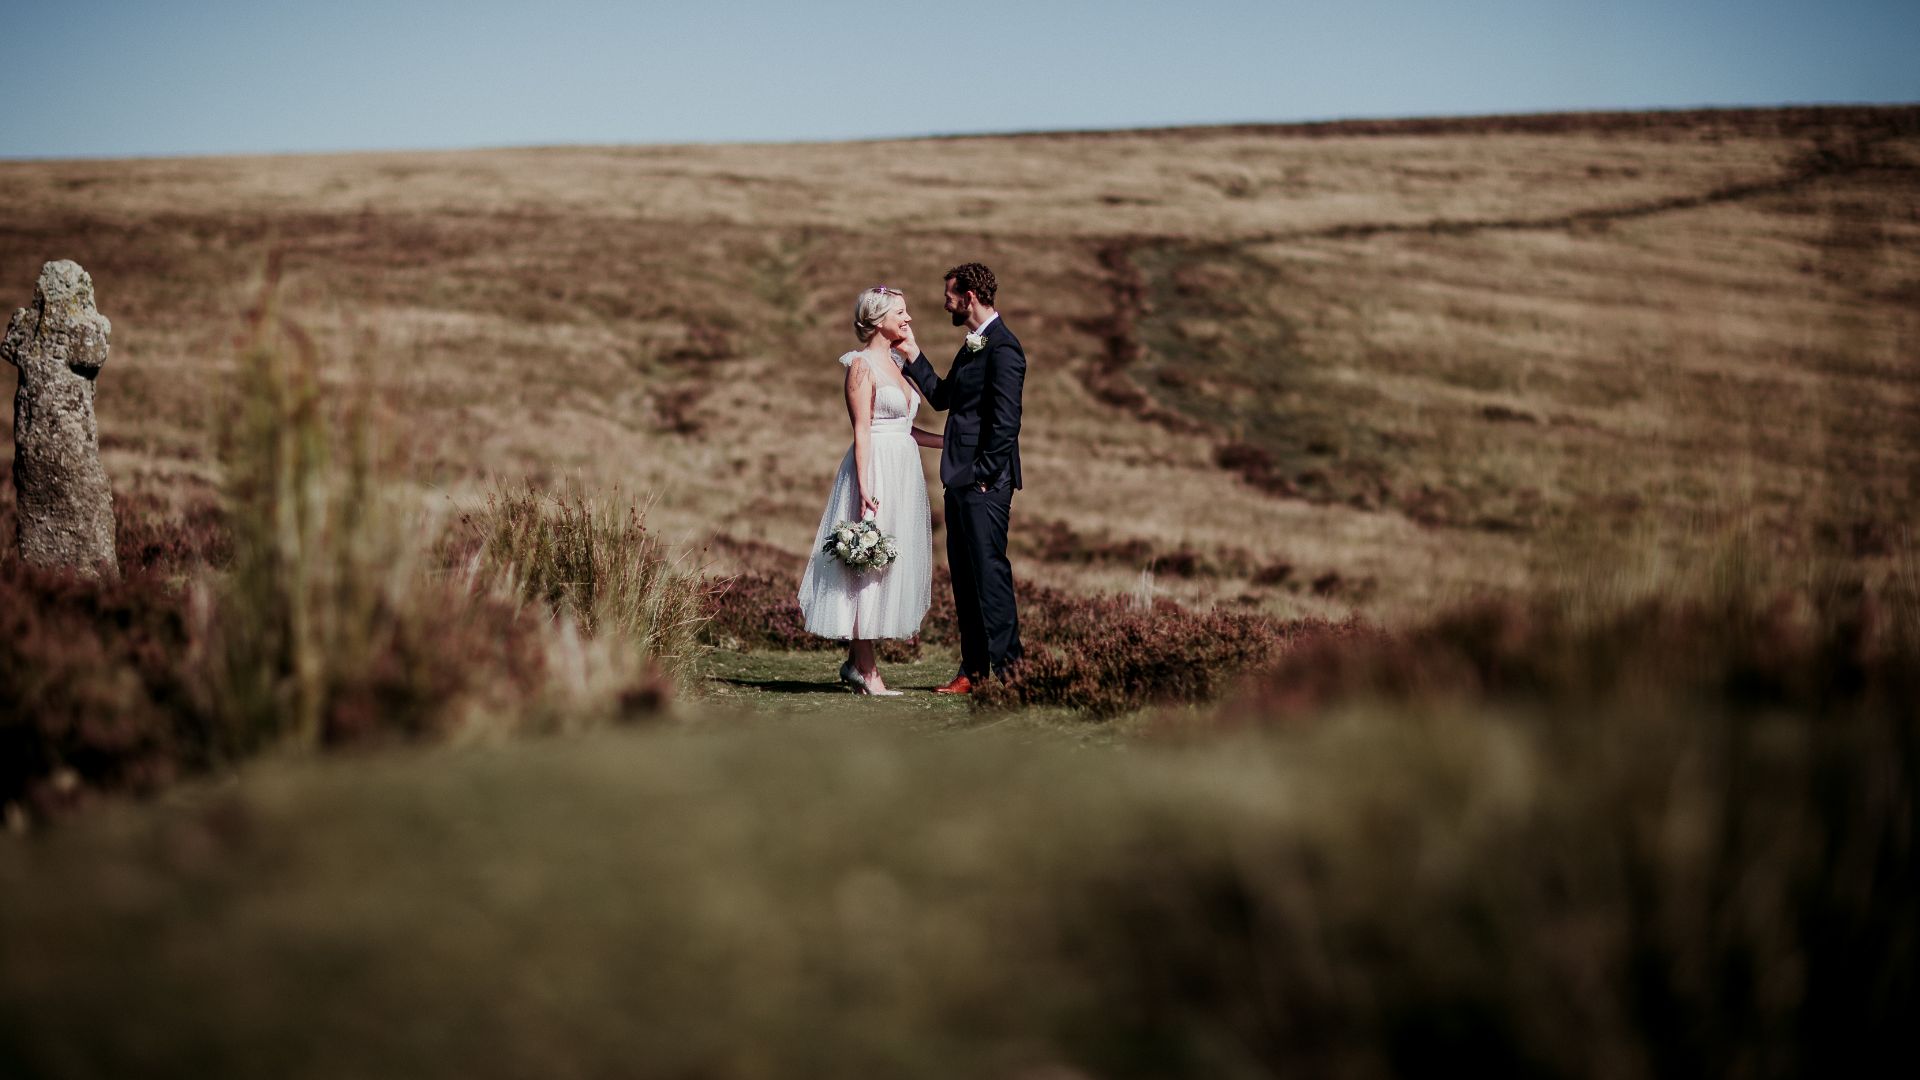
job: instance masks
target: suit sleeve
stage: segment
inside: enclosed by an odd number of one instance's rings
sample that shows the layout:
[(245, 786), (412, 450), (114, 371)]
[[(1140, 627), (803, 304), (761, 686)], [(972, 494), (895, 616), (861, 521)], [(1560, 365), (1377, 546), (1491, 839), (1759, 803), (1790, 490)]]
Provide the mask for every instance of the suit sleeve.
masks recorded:
[(935, 411), (947, 411), (951, 405), (952, 387), (951, 381), (941, 379), (934, 371), (923, 353), (903, 368), (903, 372), (919, 387), (922, 397)]
[(985, 383), (982, 439), (974, 463), (974, 482), (994, 487), (1007, 469), (1021, 424), (1023, 386), (1026, 364), (1023, 350), (1015, 343), (995, 345), (989, 354)]

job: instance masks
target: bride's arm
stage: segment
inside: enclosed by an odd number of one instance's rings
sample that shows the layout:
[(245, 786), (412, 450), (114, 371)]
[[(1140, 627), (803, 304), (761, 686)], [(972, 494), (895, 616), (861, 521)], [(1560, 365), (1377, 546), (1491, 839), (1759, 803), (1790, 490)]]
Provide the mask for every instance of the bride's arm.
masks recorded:
[(874, 391), (873, 379), (864, 362), (857, 361), (848, 366), (845, 386), (847, 409), (852, 426), (857, 488), (863, 513), (867, 511), (877, 512), (879, 503), (872, 480), (871, 434)]
[(915, 442), (921, 447), (935, 449), (944, 449), (944, 438), (942, 434), (925, 431), (916, 427), (912, 429), (911, 434)]

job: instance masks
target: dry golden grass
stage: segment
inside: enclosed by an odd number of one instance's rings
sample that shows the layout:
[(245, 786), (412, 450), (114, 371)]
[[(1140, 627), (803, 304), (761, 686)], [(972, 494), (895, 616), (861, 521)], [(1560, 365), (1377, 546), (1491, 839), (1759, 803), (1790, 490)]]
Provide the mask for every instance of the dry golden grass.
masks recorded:
[[(282, 253), (284, 306), (333, 356), (374, 355), (379, 398), (410, 431), (422, 498), (470, 506), (495, 478), (656, 491), (652, 526), (683, 547), (722, 535), (791, 550), (797, 566), (847, 435), (836, 373), (850, 295), (880, 280), (906, 289), (937, 357), (951, 335), (934, 301), (944, 267), (974, 257), (993, 265), (1033, 362), (1023, 442), (1027, 479), (1014, 530), (1056, 521), (1085, 536), (1216, 556), (1223, 566), (1294, 565), (1288, 585), (1256, 585), (1238, 570), (1154, 584), (1190, 602), (1239, 602), (1288, 614), (1408, 614), (1457, 597), (1641, 567), (1649, 550), (1678, 563), (1711, 555), (1731, 531), (1762, 536), (1791, 566), (1819, 557), (1890, 561), (1889, 532), (1911, 518), (1919, 469), (1914, 361), (1920, 342), (1920, 110), (1777, 111), (1005, 137), (810, 145), (536, 149), (475, 152), (0, 164), (0, 283), (21, 304), (42, 260), (73, 257), (91, 271), (116, 334), (98, 405), (109, 470), (120, 490), (176, 499), (212, 484), (211, 434), (235, 353), (232, 342), (271, 249)], [(1143, 565), (1025, 560), (1016, 573), (1075, 589), (1132, 590)], [(1218, 461), (1227, 442), (1257, 446), (1297, 493), (1264, 492)], [(1125, 316), (1129, 352), (1113, 376), (1121, 272), (1135, 273), (1148, 307)], [(1308, 584), (1331, 571), (1345, 584), (1318, 596)]]
[[(1903, 1050), (1915, 996), (1915, 702), (1920, 700), (1920, 547), (1915, 547), (1916, 109), (1417, 122), (789, 147), (674, 148), (0, 166), (0, 283), (61, 255), (89, 266), (117, 333), (99, 411), (131, 561), (231, 588), (217, 613), (260, 688), (313, 687), (261, 722), (325, 715), (342, 737), (560, 730), (583, 738), (298, 762), (277, 756), (0, 851), (0, 891), (19, 901), (0, 955), (0, 1073), (367, 1075), (789, 1075), (1869, 1075)], [(1283, 612), (1430, 617), (1301, 627), (1281, 657), (1214, 706), (1171, 706), (1102, 728), (1061, 707), (960, 715), (932, 694), (848, 707), (819, 655), (716, 651), (712, 695), (660, 728), (589, 734), (658, 706), (641, 662), (688, 655), (652, 633), (692, 607), (691, 581), (648, 603), (670, 566), (624, 505), (562, 492), (656, 490), (648, 522), (731, 561), (796, 568), (844, 434), (836, 378), (847, 294), (878, 280), (908, 287), (930, 324), (935, 273), (970, 255), (996, 264), (1034, 361), (1016, 570), (1053, 585), (1131, 591), (1145, 566), (1176, 596)], [(14, 723), (0, 726), (0, 774), (50, 814), (102, 789), (163, 787), (197, 720), (199, 618), (175, 583), (130, 574), (116, 592), (4, 573)], [(1035, 657), (998, 699), (1054, 681), (1092, 712), (1225, 672), (1235, 622), (1083, 599), (1026, 605)], [(397, 429), (429, 510), (504, 494), (435, 546), (362, 515), (387, 490), (356, 452), (334, 492), (306, 360), (364, 433)], [(272, 252), (301, 367), (256, 348), (252, 397), (235, 344)], [(155, 512), (200, 504), (219, 481), (239, 522)], [(946, 676), (949, 654), (890, 671), (924, 687)]]

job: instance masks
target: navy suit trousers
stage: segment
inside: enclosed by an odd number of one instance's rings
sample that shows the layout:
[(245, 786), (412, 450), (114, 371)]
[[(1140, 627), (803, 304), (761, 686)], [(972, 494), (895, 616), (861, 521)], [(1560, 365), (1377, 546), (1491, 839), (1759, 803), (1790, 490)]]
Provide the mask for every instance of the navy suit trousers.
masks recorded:
[(1012, 574), (1007, 549), (1013, 486), (1005, 479), (1000, 486), (984, 493), (972, 486), (946, 488), (944, 504), (947, 550), (962, 646), (961, 670), (976, 682), (990, 673), (999, 675), (1022, 655)]

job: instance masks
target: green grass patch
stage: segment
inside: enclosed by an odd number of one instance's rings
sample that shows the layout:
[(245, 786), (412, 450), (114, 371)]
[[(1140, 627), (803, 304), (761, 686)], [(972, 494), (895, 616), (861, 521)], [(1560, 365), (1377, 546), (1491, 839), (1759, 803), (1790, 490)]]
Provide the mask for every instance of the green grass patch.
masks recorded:
[(972, 708), (967, 698), (932, 693), (934, 687), (946, 684), (957, 671), (958, 653), (951, 649), (925, 645), (918, 661), (880, 665), (889, 686), (904, 691), (898, 699), (856, 696), (838, 682), (837, 672), (844, 653), (828, 651), (760, 651), (710, 650), (697, 669), (702, 696), (694, 706), (699, 713), (747, 717), (805, 731), (874, 730), (937, 734), (987, 730), (1022, 733), (1079, 744), (1112, 745), (1138, 729), (1149, 714), (1141, 709), (1101, 723), (1092, 723), (1079, 711), (1061, 707), (1030, 707), (1011, 712), (983, 713)]

